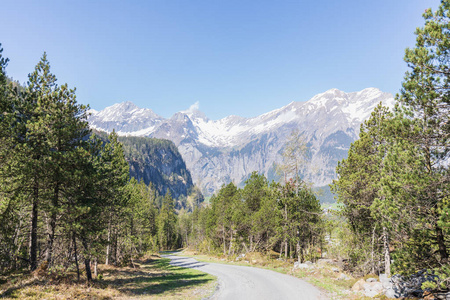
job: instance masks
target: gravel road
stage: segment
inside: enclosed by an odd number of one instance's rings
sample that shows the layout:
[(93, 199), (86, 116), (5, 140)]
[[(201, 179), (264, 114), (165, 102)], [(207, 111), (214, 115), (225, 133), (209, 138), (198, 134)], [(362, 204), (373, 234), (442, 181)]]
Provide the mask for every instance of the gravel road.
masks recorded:
[(193, 268), (213, 275), (218, 277), (218, 289), (210, 299), (228, 299), (237, 300), (242, 299), (249, 300), (253, 299), (257, 300), (268, 299), (292, 299), (301, 300), (326, 299), (326, 297), (314, 286), (304, 281), (289, 275), (283, 274), (268, 270), (244, 266), (200, 262), (192, 258), (169, 255), (162, 255), (171, 259), (171, 265), (189, 268)]

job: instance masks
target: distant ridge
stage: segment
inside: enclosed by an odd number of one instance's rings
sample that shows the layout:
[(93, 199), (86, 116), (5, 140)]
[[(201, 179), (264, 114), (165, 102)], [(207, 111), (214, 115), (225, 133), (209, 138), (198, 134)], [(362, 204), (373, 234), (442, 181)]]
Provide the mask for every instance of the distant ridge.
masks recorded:
[(280, 108), (253, 118), (244, 118), (237, 116), (230, 116), (216, 121), (210, 120), (200, 111), (193, 109), (175, 114), (169, 119), (162, 118), (149, 109), (139, 108), (130, 102), (116, 104), (98, 112), (93, 112), (89, 119), (90, 127), (107, 131), (116, 130), (119, 135), (148, 136), (172, 140), (178, 148), (191, 172), (194, 183), (198, 185), (206, 195), (211, 194), (223, 184), (232, 181), (240, 185), (252, 171), (258, 171), (266, 175), (270, 179), (276, 178), (274, 165), (279, 161), (282, 148), (292, 131), (297, 130), (303, 133), (310, 148), (311, 160), (303, 173), (304, 179), (311, 182), (316, 186), (328, 185), (335, 177), (335, 169), (337, 162), (346, 156), (349, 146), (358, 136), (360, 124), (369, 117), (373, 109), (381, 102), (389, 107), (394, 107), (394, 97), (375, 88), (368, 88), (361, 91), (348, 93), (336, 89), (332, 89), (317, 95), (305, 102), (293, 102)]

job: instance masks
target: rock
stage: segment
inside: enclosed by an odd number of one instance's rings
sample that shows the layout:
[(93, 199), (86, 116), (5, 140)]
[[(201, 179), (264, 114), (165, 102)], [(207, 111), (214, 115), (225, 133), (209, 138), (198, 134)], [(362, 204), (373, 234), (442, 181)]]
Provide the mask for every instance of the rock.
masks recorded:
[(365, 283), (364, 279), (362, 279), (358, 280), (352, 287), (351, 290), (354, 291), (362, 291), (364, 289), (364, 285)]
[[(385, 291), (386, 297), (388, 292), (392, 294), (391, 290), (395, 293), (395, 297), (399, 297), (410, 298), (410, 297), (421, 298), (425, 296), (424, 292), (421, 288), (422, 284), (427, 281), (436, 281), (437, 277), (434, 273), (430, 273), (426, 270), (423, 270), (416, 273), (406, 277), (399, 275), (394, 275), (388, 280), (384, 274), (380, 274), (380, 280), (383, 284)], [(428, 298), (431, 299), (431, 296)]]
[(332, 271), (337, 273), (337, 272), (341, 271), (337, 268), (333, 268)]
[(341, 273), (338, 278), (338, 280), (349, 280), (350, 278), (350, 277), (343, 273)]
[(379, 281), (375, 278), (370, 278), (366, 279), (366, 282), (371, 283), (371, 282), (375, 282)]
[(379, 281), (384, 285), (382, 286), (387, 285), (392, 285), (390, 278), (387, 278), (386, 274), (382, 273), (384, 274), (380, 274), (379, 277)]
[(331, 259), (319, 259), (317, 262), (318, 265), (336, 265), (337, 263), (337, 262)]
[(238, 261), (244, 258), (245, 258), (245, 254), (240, 254), (237, 258), (236, 256), (236, 261)]
[(396, 293), (392, 288), (388, 288), (390, 289), (386, 289), (384, 295), (389, 298), (397, 298), (398, 295)]
[(379, 282), (365, 282), (363, 285), (364, 290), (364, 294), (369, 297), (374, 297), (374, 296), (382, 293), (383, 291), (383, 287), (381, 283)]
[(365, 291), (364, 294), (365, 296), (373, 298), (374, 297), (379, 294), (377, 291), (369, 290), (367, 291)]
[(296, 262), (295, 261), (293, 269), (295, 270), (296, 269), (308, 269), (313, 267), (312, 263), (310, 264), (306, 263), (302, 263)]

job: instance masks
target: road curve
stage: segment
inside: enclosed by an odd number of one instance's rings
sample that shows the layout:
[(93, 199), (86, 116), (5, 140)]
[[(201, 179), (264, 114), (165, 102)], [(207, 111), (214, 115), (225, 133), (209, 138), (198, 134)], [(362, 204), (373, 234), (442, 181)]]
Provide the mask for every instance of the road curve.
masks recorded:
[(236, 300), (243, 299), (247, 300), (278, 299), (292, 299), (301, 300), (326, 299), (326, 297), (314, 286), (304, 281), (292, 276), (264, 269), (242, 266), (200, 262), (192, 258), (169, 255), (162, 256), (171, 259), (171, 265), (196, 269), (213, 275), (218, 277), (218, 289), (210, 299), (229, 299)]

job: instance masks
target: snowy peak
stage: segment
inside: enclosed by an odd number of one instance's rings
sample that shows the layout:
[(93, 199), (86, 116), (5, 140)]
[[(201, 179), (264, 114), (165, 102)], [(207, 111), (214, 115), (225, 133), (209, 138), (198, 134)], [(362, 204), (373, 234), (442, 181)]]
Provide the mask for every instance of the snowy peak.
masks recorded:
[[(334, 88), (317, 95), (305, 102), (292, 102), (285, 106), (253, 118), (245, 118), (232, 115), (216, 121), (208, 119), (198, 108), (197, 102), (187, 110), (176, 113), (169, 119), (165, 119), (157, 115), (150, 109), (143, 109), (128, 101), (110, 106), (99, 112), (94, 112), (89, 119), (91, 126), (100, 129), (108, 124), (105, 129), (111, 130), (114, 125), (118, 133), (124, 135), (145, 135), (159, 137), (175, 136), (168, 129), (183, 126), (188, 126), (198, 139), (197, 142), (212, 147), (233, 147), (244, 144), (253, 136), (272, 131), (289, 124), (302, 127), (312, 127), (311, 121), (322, 130), (331, 130), (337, 123), (341, 125), (335, 128), (357, 127), (370, 116), (371, 111), (381, 102), (392, 108), (394, 100), (391, 94), (385, 93), (375, 88), (368, 88), (358, 92), (347, 93)], [(182, 132), (177, 128), (176, 132)]]
[(118, 103), (106, 108), (99, 112), (91, 110), (92, 112), (92, 116), (105, 122), (118, 121), (120, 122), (128, 119), (146, 118), (161, 119), (163, 118), (156, 114), (150, 109), (137, 107), (135, 104), (129, 101), (127, 101), (122, 103)]
[(91, 127), (93, 128), (110, 132), (114, 130), (120, 135), (149, 135), (154, 129), (163, 119), (163, 118), (154, 113), (151, 109), (140, 108), (130, 101), (126, 101), (126, 102), (115, 104), (98, 112), (91, 109), (91, 114), (88, 119)]
[(394, 99), (392, 95), (388, 93), (385, 93), (376, 88), (367, 88), (358, 92), (346, 93), (337, 89), (331, 89), (315, 96), (305, 103), (305, 106), (310, 109), (317, 110), (323, 109), (330, 113), (336, 111), (331, 115), (336, 115), (337, 112), (342, 112), (350, 123), (361, 122), (368, 118), (373, 109), (381, 102), (388, 107), (393, 107)]

